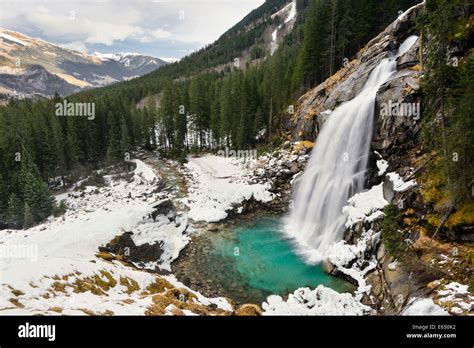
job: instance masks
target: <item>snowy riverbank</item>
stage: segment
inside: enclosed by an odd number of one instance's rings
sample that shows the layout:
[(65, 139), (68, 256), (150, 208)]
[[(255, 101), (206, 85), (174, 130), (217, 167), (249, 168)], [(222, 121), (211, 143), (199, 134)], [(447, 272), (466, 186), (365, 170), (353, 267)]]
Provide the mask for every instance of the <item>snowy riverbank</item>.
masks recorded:
[(244, 161), (207, 154), (200, 157), (190, 157), (188, 163), (185, 164), (183, 171), (188, 180), (188, 196), (184, 203), (189, 207), (188, 217), (196, 222), (216, 222), (226, 219), (230, 211), (234, 211), (238, 213), (242, 213), (242, 204), (246, 201), (253, 199), (258, 202), (267, 203), (271, 201), (274, 197), (269, 190), (271, 186), (269, 183), (250, 183), (251, 170), (256, 163), (254, 159), (248, 159)]
[(63, 217), (50, 218), (47, 222), (27, 230), (4, 230), (0, 235), (0, 246), (2, 251), (0, 301), (0, 314), (144, 314), (153, 303), (153, 296), (157, 293), (149, 290), (158, 282), (169, 282), (170, 287), (179, 287), (194, 294), (193, 299), (197, 304), (208, 305), (212, 303), (223, 310), (232, 310), (226, 299), (208, 299), (188, 289), (172, 276), (162, 277), (134, 269), (116, 260), (106, 261), (96, 256), (99, 246), (107, 243), (125, 231), (134, 231), (137, 243), (148, 241), (160, 243), (164, 251), (158, 263), (161, 267), (168, 268), (170, 263), (189, 240), (182, 227), (157, 224), (147, 216), (153, 211), (152, 204), (162, 197), (162, 193), (156, 191), (155, 187), (159, 180), (150, 167), (136, 159), (137, 167), (130, 179), (116, 178), (109, 176), (104, 177), (108, 184), (103, 187), (88, 186), (82, 191), (69, 192), (66, 202), (69, 208)]

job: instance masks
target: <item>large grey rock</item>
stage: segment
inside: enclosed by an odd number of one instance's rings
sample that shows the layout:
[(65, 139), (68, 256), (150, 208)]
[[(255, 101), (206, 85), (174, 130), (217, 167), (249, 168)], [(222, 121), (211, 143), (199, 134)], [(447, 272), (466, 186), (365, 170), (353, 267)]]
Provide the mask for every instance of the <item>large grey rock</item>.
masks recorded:
[[(118, 236), (104, 246), (99, 247), (99, 251), (111, 253), (122, 256), (124, 260), (131, 262), (140, 267), (145, 267), (150, 262), (155, 262), (159, 261), (163, 252), (163, 243), (161, 242), (151, 243), (153, 244), (148, 243), (142, 244), (137, 246), (132, 238), (133, 232), (126, 232), (119, 236)], [(155, 270), (158, 272), (161, 270), (157, 269)]]
[[(372, 144), (373, 148), (381, 153), (383, 158), (398, 151), (402, 148), (413, 148), (415, 142), (419, 140), (418, 135), (421, 129), (421, 122), (419, 94), (418, 89), (414, 89), (412, 86), (418, 87), (418, 81), (420, 74), (415, 71), (406, 71), (402, 74), (400, 73), (381, 87), (377, 94), (374, 113), (375, 121), (375, 127)], [(412, 108), (414, 113), (401, 115), (387, 114), (387, 109), (395, 110), (395, 107), (402, 109)]]

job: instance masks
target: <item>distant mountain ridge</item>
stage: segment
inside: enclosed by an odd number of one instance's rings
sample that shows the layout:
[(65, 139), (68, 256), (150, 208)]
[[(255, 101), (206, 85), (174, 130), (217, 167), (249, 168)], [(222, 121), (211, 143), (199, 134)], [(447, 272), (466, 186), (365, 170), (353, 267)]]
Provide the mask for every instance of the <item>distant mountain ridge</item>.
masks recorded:
[(97, 52), (91, 55), (61, 47), (43, 40), (32, 38), (17, 32), (0, 28), (0, 93), (18, 97), (30, 97), (34, 95), (45, 96), (50, 96), (57, 92), (61, 95), (68, 95), (86, 89), (104, 86), (116, 82), (126, 80), (149, 73), (168, 63), (159, 58), (133, 53), (102, 54)]

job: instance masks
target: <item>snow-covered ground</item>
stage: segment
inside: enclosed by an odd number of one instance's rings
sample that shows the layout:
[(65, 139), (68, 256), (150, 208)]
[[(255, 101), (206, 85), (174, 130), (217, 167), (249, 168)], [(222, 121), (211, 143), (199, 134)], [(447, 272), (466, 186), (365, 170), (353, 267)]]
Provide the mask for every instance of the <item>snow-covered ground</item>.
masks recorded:
[(448, 309), (450, 313), (457, 315), (470, 312), (471, 316), (474, 309), (474, 297), (469, 290), (468, 285), (464, 285), (456, 282), (452, 282), (442, 285), (435, 293), (435, 298), (437, 303), (442, 306)]
[[(190, 239), (184, 233), (185, 221), (179, 226), (155, 222), (147, 216), (153, 211), (152, 204), (158, 200), (160, 193), (154, 193), (158, 179), (151, 168), (139, 160), (135, 160), (137, 166), (130, 181), (106, 176), (107, 186), (103, 187), (88, 186), (82, 191), (69, 192), (66, 202), (70, 209), (60, 218), (50, 218), (47, 222), (27, 230), (4, 230), (0, 235), (0, 314), (53, 314), (59, 312), (63, 314), (105, 313), (122, 314), (143, 314), (152, 301), (151, 297), (143, 296), (142, 291), (157, 280), (157, 276), (149, 273), (133, 269), (117, 261), (108, 262), (96, 256), (99, 246), (107, 243), (125, 231), (132, 231), (137, 244), (155, 242), (161, 243), (164, 251), (158, 263), (160, 267), (169, 270), (170, 264)], [(209, 300), (195, 293), (200, 303), (212, 301), (222, 308), (228, 309), (229, 305), (226, 300), (218, 299)], [(184, 288), (173, 276), (164, 277), (174, 285)]]
[(410, 316), (414, 316), (421, 315), (419, 316), (434, 315), (432, 316), (439, 315), (448, 315), (449, 313), (444, 310), (439, 306), (433, 302), (432, 298), (421, 298), (419, 299), (417, 298), (412, 300), (412, 303), (407, 306), (401, 315)]
[(243, 202), (252, 198), (260, 202), (268, 202), (272, 200), (274, 196), (269, 192), (270, 184), (253, 184), (249, 183), (249, 176), (251, 172), (251, 164), (256, 162), (252, 159), (247, 159), (246, 166), (243, 161), (233, 158), (210, 155), (205, 155), (201, 157), (190, 157), (188, 162), (185, 166), (184, 174), (188, 179), (188, 198), (184, 202), (189, 208), (188, 217), (194, 221), (215, 222), (225, 219), (228, 215), (228, 211), (235, 209), (238, 212)]

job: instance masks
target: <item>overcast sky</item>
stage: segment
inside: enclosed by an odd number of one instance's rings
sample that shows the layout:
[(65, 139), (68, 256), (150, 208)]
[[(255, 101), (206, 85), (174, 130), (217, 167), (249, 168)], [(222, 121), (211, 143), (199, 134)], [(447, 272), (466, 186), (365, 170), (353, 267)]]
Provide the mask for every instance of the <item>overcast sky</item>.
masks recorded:
[(25, 0), (0, 0), (0, 27), (13, 30), (57, 44), (90, 53), (97, 51), (102, 53), (133, 52), (168, 58), (179, 58), (215, 40), (252, 10), (262, 4), (265, 0)]

